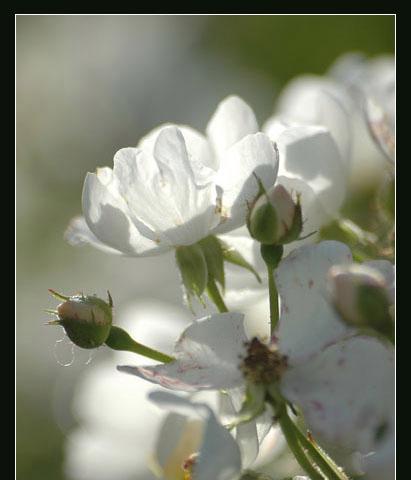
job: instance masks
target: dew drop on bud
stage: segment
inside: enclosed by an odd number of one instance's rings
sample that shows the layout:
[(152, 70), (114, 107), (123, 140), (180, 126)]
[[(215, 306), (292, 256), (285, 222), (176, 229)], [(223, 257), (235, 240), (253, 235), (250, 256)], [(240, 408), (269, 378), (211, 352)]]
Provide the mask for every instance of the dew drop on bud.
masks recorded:
[(90, 350), (89, 353), (89, 355), (87, 361), (85, 362), (85, 366), (87, 366), (91, 364), (94, 357), (94, 350)]
[(74, 349), (74, 345), (70, 340), (69, 342), (68, 338), (66, 334), (62, 339), (56, 340), (53, 350), (54, 357), (58, 365), (65, 367), (69, 367), (74, 364), (75, 356)]

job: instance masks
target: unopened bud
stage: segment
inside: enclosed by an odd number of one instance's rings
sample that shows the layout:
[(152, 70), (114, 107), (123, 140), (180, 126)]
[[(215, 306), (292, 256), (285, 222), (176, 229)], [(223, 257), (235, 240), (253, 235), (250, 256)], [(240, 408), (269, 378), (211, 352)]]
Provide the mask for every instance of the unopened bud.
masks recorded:
[(390, 313), (390, 301), (389, 294), (384, 277), (376, 270), (370, 267), (363, 265), (352, 264), (347, 266), (333, 266), (329, 271), (328, 275), (329, 279), (328, 286), (335, 308), (348, 325), (360, 328), (368, 328), (384, 335), (391, 335), (393, 331), (393, 323)]
[(54, 325), (61, 325), (64, 329), (67, 335), (74, 344), (82, 348), (89, 349), (100, 347), (105, 342), (109, 335), (112, 323), (112, 300), (109, 294), (108, 303), (96, 296), (85, 296), (81, 294), (67, 297), (50, 290), (52, 295), (65, 301), (59, 305), (54, 313), (59, 319), (48, 323)]
[(298, 238), (302, 229), (302, 216), (299, 198), (295, 201), (283, 185), (277, 185), (270, 190), (261, 194), (252, 207), (248, 220), (248, 228), (252, 237), (261, 243), (269, 245), (290, 243)]

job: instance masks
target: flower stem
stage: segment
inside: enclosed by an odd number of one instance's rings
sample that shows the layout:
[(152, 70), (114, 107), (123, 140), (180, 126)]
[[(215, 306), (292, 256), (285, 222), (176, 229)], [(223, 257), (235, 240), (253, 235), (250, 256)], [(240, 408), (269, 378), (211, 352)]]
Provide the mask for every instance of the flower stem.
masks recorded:
[(109, 336), (106, 340), (105, 344), (110, 348), (114, 350), (129, 351), (163, 363), (168, 363), (174, 361), (174, 358), (168, 355), (141, 344), (132, 339), (132, 338), (125, 330), (112, 325)]
[(227, 312), (228, 312), (228, 308), (227, 308), (215, 282), (213, 279), (209, 279), (208, 283), (207, 284), (207, 294), (217, 307), (220, 313)]
[(275, 282), (274, 273), (274, 269), (267, 264), (268, 279), (269, 293), (270, 315), (271, 335), (273, 333), (278, 323), (279, 319), (278, 293)]
[(345, 473), (338, 466), (319, 446), (313, 439), (307, 438), (296, 424), (291, 419), (287, 410), (287, 403), (275, 386), (271, 385), (267, 399), (270, 403), (277, 415), (278, 421), (289, 446), (290, 449), (300, 465), (310, 477), (311, 479), (342, 480), (349, 480)]
[(260, 244), (260, 253), (267, 267), (268, 279), (269, 292), (270, 314), (271, 335), (273, 334), (279, 320), (279, 315), (278, 294), (275, 282), (274, 273), (282, 258), (284, 249), (282, 245), (270, 245)]
[(324, 480), (324, 477), (310, 461), (300, 443), (295, 432), (294, 425), (288, 414), (286, 404), (282, 403), (280, 407), (276, 406), (276, 410), (278, 417), (278, 421), (285, 438), (290, 449), (301, 467), (309, 477), (312, 480)]
[(306, 449), (308, 453), (319, 467), (324, 474), (326, 474), (329, 480), (348, 480), (348, 478), (342, 470), (338, 466), (318, 445), (314, 440), (307, 438), (297, 425), (293, 422), (295, 433), (302, 446)]

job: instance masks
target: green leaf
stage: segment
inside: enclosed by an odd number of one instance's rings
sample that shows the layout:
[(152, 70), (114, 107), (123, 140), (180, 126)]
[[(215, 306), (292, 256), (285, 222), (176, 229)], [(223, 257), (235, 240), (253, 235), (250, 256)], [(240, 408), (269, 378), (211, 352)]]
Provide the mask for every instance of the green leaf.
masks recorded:
[(224, 258), (222, 246), (220, 242), (215, 236), (209, 236), (199, 242), (199, 244), (202, 249), (205, 259), (207, 266), (208, 278), (208, 282), (215, 281), (219, 283), (224, 291), (225, 285), (224, 262)]
[(220, 239), (218, 239), (221, 245), (224, 259), (227, 262), (236, 265), (249, 271), (254, 274), (258, 282), (261, 283), (261, 279), (259, 275), (252, 265), (244, 259), (244, 257), (233, 247), (229, 245)]
[(181, 246), (176, 249), (176, 262), (181, 274), (182, 282), (189, 298), (194, 295), (200, 298), (206, 288), (208, 276), (206, 259), (202, 249), (198, 244), (188, 246)]

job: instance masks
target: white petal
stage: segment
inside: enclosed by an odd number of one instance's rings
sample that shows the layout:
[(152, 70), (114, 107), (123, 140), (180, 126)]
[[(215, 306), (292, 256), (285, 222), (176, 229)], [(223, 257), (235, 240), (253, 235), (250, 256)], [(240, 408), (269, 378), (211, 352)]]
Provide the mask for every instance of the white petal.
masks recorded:
[[(204, 430), (204, 420), (195, 418), (189, 418), (179, 413), (174, 413), (172, 410), (166, 417), (157, 434), (157, 439), (154, 458), (159, 468), (158, 477), (166, 479), (178, 479), (182, 478), (182, 466), (192, 454), (197, 452), (199, 448)], [(169, 408), (168, 403), (165, 408)], [(170, 409), (173, 410), (173, 404)]]
[(221, 102), (218, 106), (207, 126), (206, 131), (212, 145), (216, 153), (222, 160), (225, 153), (225, 151), (248, 134), (253, 134), (259, 131), (258, 124), (253, 111), (241, 98), (234, 96), (230, 96)]
[(140, 233), (135, 227), (129, 216), (127, 206), (124, 200), (119, 194), (116, 182), (112, 174), (112, 170), (108, 168), (98, 169), (96, 174), (87, 173), (83, 189), (82, 202), (83, 212), (88, 226), (93, 233), (102, 243), (127, 255), (134, 256), (147, 256), (161, 253), (166, 250), (154, 242), (143, 236)]
[[(208, 235), (210, 231), (221, 220), (216, 208), (217, 202), (217, 190), (213, 182), (203, 183), (204, 178), (196, 178), (195, 162), (189, 158), (183, 136), (177, 127), (172, 126), (161, 129), (154, 146), (154, 152), (129, 148), (120, 150), (115, 157), (114, 173), (118, 177), (121, 193), (125, 197), (133, 219), (139, 229), (146, 235), (152, 234), (154, 238), (169, 246), (188, 245), (194, 243)], [(148, 228), (148, 232), (142, 229), (141, 223)]]
[(366, 121), (369, 131), (375, 142), (390, 162), (394, 163), (395, 159), (395, 113), (391, 119), (390, 119), (388, 114), (384, 110), (376, 100), (371, 97), (367, 97), (365, 102), (364, 113)]
[(153, 154), (162, 177), (163, 181), (172, 183), (179, 179), (181, 175), (187, 176), (194, 184), (196, 180), (194, 169), (188, 154), (187, 147), (182, 133), (176, 126), (170, 126), (162, 129), (159, 134), (153, 148)]
[(286, 119), (310, 125), (320, 125), (326, 127), (330, 132), (338, 146), (345, 165), (348, 169), (351, 155), (351, 140), (352, 136), (350, 119), (349, 116), (353, 107), (351, 98), (347, 94), (344, 89), (334, 82), (323, 77), (312, 75), (303, 75), (292, 80), (281, 93), (277, 105), (277, 113)]
[(116, 254), (123, 254), (118, 250), (114, 249), (103, 243), (97, 238), (89, 228), (83, 216), (77, 216), (72, 219), (69, 224), (65, 232), (64, 237), (67, 242), (71, 245), (76, 246), (90, 245), (107, 253)]
[(312, 126), (296, 126), (285, 129), (277, 138), (272, 140), (277, 141), (280, 157), (279, 174), (289, 178), (298, 178), (307, 183), (314, 192), (329, 215), (333, 216), (337, 214), (345, 197), (347, 177), (338, 149), (329, 132), (324, 127)]
[(207, 422), (205, 430), (202, 444), (200, 448), (200, 455), (197, 464), (194, 469), (194, 478), (197, 480), (207, 480), (211, 479), (220, 480), (234, 480), (238, 479), (242, 468), (240, 449), (227, 430), (218, 423), (213, 413)]
[(366, 58), (364, 54), (356, 52), (348, 52), (339, 56), (329, 68), (327, 73), (330, 77), (347, 86), (351, 87), (361, 79), (364, 71), (364, 67), (366, 62)]
[(208, 176), (213, 174), (218, 168), (218, 162), (206, 137), (202, 134), (189, 126), (183, 125), (175, 125), (171, 124), (162, 124), (151, 131), (140, 140), (137, 147), (142, 150), (154, 152), (154, 148), (159, 135), (164, 128), (169, 127), (177, 128), (183, 136), (190, 161), (193, 162), (193, 169), (195, 172), (197, 180), (202, 177), (205, 181)]
[[(309, 183), (298, 178), (289, 178), (285, 176), (279, 176), (277, 179), (277, 184), (280, 184), (287, 188), (290, 192), (301, 194), (301, 205), (303, 221), (303, 229), (300, 236), (303, 236), (319, 230), (323, 226), (333, 219), (321, 202), (321, 197), (318, 196), (311, 187)], [(292, 249), (303, 244), (299, 242), (292, 244)], [(313, 239), (310, 237), (309, 243), (312, 243)]]
[(242, 467), (240, 450), (236, 442), (230, 434), (217, 420), (213, 412), (207, 405), (203, 404), (194, 403), (169, 392), (154, 392), (149, 395), (150, 399), (162, 408), (173, 411), (180, 414), (202, 419), (205, 422), (203, 436), (199, 450), (199, 456), (194, 467), (194, 478), (197, 480), (233, 480), (237, 479)]
[(259, 133), (253, 135), (249, 135), (228, 150), (221, 162), (219, 171), (216, 178), (216, 183), (223, 189), (222, 204), (222, 215), (227, 217), (224, 223), (219, 227), (218, 232), (223, 233), (244, 225), (250, 204), (255, 198), (259, 191), (259, 187), (256, 176), (260, 179), (267, 190), (275, 183), (278, 169), (278, 153), (275, 146), (265, 134)]
[[(263, 441), (260, 445), (260, 450), (257, 458), (253, 464), (252, 469), (259, 471), (263, 467), (265, 467), (273, 462), (276, 458), (281, 456), (284, 452), (287, 446), (283, 435), (281, 430), (279, 426), (273, 426), (268, 432)], [(273, 411), (268, 410), (264, 415), (271, 414), (270, 421), (273, 417)]]
[(308, 245), (297, 248), (281, 262), (275, 274), (276, 282), (280, 297), (281, 309), (279, 324), (275, 333), (282, 353), (289, 356), (289, 360), (293, 365), (300, 360), (314, 354), (331, 342), (333, 342), (347, 334), (347, 328), (341, 321), (329, 302), (326, 287), (327, 273), (331, 266), (335, 264), (352, 263), (352, 257), (349, 249), (345, 244), (334, 241), (324, 241), (316, 245)]
[(354, 100), (356, 107), (351, 119), (353, 136), (352, 160), (350, 182), (354, 188), (363, 188), (367, 185), (373, 185), (376, 181), (380, 181), (382, 173), (386, 164), (386, 157), (380, 150), (371, 137), (365, 123), (362, 108), (365, 97), (371, 95), (381, 106), (390, 119), (390, 123), (394, 124), (395, 110), (395, 78), (394, 57), (390, 55), (380, 55), (369, 61), (365, 56), (354, 53), (349, 53), (339, 57), (331, 68), (329, 73), (342, 84), (347, 87), (347, 91)]
[(243, 383), (243, 377), (239, 367), (241, 361), (240, 357), (244, 355), (245, 351), (244, 343), (247, 339), (245, 334), (243, 322), (243, 315), (235, 313), (225, 313), (212, 315), (197, 321), (184, 330), (176, 344), (174, 356), (176, 360), (167, 364), (155, 366), (138, 367), (124, 366), (118, 367), (119, 370), (144, 378), (151, 382), (173, 390), (187, 391), (228, 389), (233, 388)]
[(365, 473), (364, 480), (394, 480), (395, 478), (396, 457), (395, 448), (395, 434), (393, 431), (392, 435), (388, 436), (382, 446), (377, 451), (367, 455), (363, 460)]
[(301, 408), (308, 427), (318, 439), (336, 447), (367, 453), (378, 448), (381, 442), (394, 430), (394, 384), (395, 378), (393, 349), (370, 337), (357, 337), (332, 345), (309, 361), (287, 371), (282, 380), (282, 390), (288, 399)]
[(364, 265), (371, 267), (379, 271), (383, 275), (387, 287), (391, 302), (394, 303), (395, 299), (395, 269), (394, 265), (390, 262), (386, 260), (374, 260), (365, 262), (364, 261)]
[(235, 437), (240, 449), (244, 468), (249, 467), (254, 461), (258, 455), (259, 447), (256, 425), (255, 421), (251, 421), (240, 425), (236, 428), (236, 437)]
[[(232, 432), (240, 448), (241, 452), (243, 467), (245, 468), (251, 465), (257, 456), (259, 449), (259, 440), (257, 432), (256, 421), (252, 419), (252, 421), (239, 425), (232, 430)], [(245, 388), (236, 388), (225, 392), (221, 392), (219, 398), (219, 415), (225, 425), (233, 422), (240, 411), (245, 397)]]

